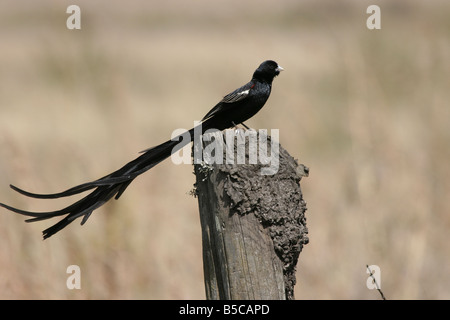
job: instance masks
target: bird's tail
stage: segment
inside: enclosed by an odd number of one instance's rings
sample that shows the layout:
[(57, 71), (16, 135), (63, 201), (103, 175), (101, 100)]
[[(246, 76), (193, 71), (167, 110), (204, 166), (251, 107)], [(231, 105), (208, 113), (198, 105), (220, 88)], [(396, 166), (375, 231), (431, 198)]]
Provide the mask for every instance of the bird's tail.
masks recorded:
[(48, 238), (64, 228), (73, 221), (79, 217), (83, 217), (81, 223), (82, 225), (86, 222), (93, 211), (101, 206), (112, 198), (118, 199), (123, 193), (131, 182), (138, 176), (161, 162), (193, 140), (195, 127), (186, 133), (152, 148), (145, 150), (139, 157), (112, 173), (97, 180), (79, 185), (62, 192), (50, 194), (42, 194), (32, 193), (21, 189), (15, 186), (9, 185), (12, 189), (28, 197), (43, 199), (51, 199), (72, 196), (93, 189), (95, 189), (83, 198), (72, 204), (60, 210), (45, 212), (35, 212), (18, 209), (0, 202), (0, 206), (16, 213), (32, 217), (25, 222), (31, 222), (49, 219), (54, 217), (66, 215), (61, 221), (43, 231), (43, 239)]

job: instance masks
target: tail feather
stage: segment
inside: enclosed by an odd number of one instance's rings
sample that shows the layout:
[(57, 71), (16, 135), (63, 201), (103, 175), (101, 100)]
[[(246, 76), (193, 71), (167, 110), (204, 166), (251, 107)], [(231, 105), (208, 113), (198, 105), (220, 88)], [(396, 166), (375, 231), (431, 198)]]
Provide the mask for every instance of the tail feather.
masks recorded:
[(66, 197), (78, 194), (100, 186), (106, 185), (110, 185), (112, 183), (120, 183), (128, 180), (128, 177), (124, 177), (110, 178), (106, 179), (107, 177), (90, 182), (81, 184), (69, 189), (62, 192), (49, 194), (41, 194), (29, 192), (11, 184), (10, 187), (15, 191), (19, 193), (28, 197), (36, 198), (41, 199), (52, 199)]
[[(23, 195), (34, 198), (45, 199), (51, 199), (72, 196), (93, 189), (95, 189), (83, 198), (68, 206), (60, 210), (45, 212), (33, 212), (20, 209), (1, 203), (0, 206), (13, 212), (31, 217), (25, 222), (32, 222), (44, 220), (63, 215), (68, 215), (52, 226), (43, 231), (43, 238), (46, 239), (63, 229), (75, 219), (82, 217), (81, 225), (85, 223), (93, 211), (101, 206), (112, 198), (118, 199), (123, 193), (132, 181), (139, 175), (145, 172), (170, 156), (174, 152), (182, 148), (191, 141), (184, 136), (178, 136), (177, 138), (170, 140), (150, 149), (145, 150), (143, 154), (114, 172), (97, 180), (79, 185), (59, 193), (45, 194), (41, 194), (29, 192), (12, 185), (9, 186), (15, 191)], [(192, 140), (194, 129), (193, 128), (188, 132)]]

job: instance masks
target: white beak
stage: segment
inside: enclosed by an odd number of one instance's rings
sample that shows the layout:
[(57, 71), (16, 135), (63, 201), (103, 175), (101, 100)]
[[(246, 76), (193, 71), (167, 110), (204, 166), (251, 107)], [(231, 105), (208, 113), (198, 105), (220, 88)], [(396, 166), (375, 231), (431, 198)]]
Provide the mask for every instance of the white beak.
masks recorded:
[(276, 71), (280, 72), (284, 70), (284, 68), (278, 65), (278, 68), (277, 66)]

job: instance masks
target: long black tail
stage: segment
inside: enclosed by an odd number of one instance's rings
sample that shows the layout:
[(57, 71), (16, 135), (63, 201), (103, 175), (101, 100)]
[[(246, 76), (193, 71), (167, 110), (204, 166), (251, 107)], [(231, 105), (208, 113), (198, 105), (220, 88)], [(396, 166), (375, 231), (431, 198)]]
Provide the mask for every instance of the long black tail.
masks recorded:
[[(28, 192), (10, 184), (10, 188), (26, 196), (35, 198), (46, 199), (51, 199), (72, 196), (94, 188), (96, 189), (80, 200), (60, 210), (47, 212), (32, 212), (19, 209), (0, 203), (0, 206), (16, 213), (32, 217), (25, 222), (31, 222), (43, 220), (59, 216), (68, 215), (59, 222), (43, 231), (43, 239), (48, 238), (64, 228), (73, 221), (79, 217), (83, 217), (81, 223), (82, 225), (86, 222), (93, 211), (101, 206), (112, 198), (118, 199), (123, 193), (132, 181), (139, 175), (145, 172), (169, 157), (172, 153), (177, 151), (192, 141), (193, 142), (195, 127), (186, 133), (152, 148), (145, 150), (142, 155), (110, 174), (97, 180), (79, 185), (59, 193), (49, 194), (39, 194)], [(206, 131), (205, 121), (202, 128), (202, 132)]]

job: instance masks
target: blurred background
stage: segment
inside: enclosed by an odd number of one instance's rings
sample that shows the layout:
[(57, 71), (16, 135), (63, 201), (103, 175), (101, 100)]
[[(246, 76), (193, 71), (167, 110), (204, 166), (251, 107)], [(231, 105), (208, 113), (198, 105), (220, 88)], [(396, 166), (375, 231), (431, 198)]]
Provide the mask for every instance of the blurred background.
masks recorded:
[[(307, 217), (310, 241), (299, 257), (295, 295), (297, 299), (380, 299), (379, 293), (366, 287), (366, 264), (381, 267), (381, 288), (388, 299), (450, 299), (450, 262), (448, 232), (450, 225), (450, 107), (450, 3), (446, 1), (300, 1), (296, 0), (168, 1), (24, 1), (3, 0), (0, 5), (0, 202), (35, 211), (55, 210), (77, 199), (39, 200), (23, 197), (9, 189), (10, 183), (34, 192), (56, 192), (106, 175), (138, 156), (139, 151), (167, 140), (175, 128), (190, 128), (226, 94), (249, 80), (255, 68), (266, 59), (274, 59), (286, 70), (275, 80), (272, 95), (264, 109), (246, 124), (254, 128), (280, 129), (280, 144), (310, 169), (310, 176), (300, 182), (308, 208)], [(134, 181), (119, 201), (112, 201), (96, 211), (82, 228), (78, 220), (52, 238), (42, 242), (41, 231), (59, 220), (24, 224), (25, 218), (0, 208), (0, 299), (204, 299), (201, 239), (197, 202), (189, 193), (195, 180), (192, 165), (174, 165), (169, 159)], [(381, 30), (368, 30), (366, 8), (373, 3), (381, 7)], [(81, 7), (81, 30), (66, 29), (67, 9), (72, 3)], [(81, 269), (81, 290), (67, 290), (67, 266), (78, 265)]]

